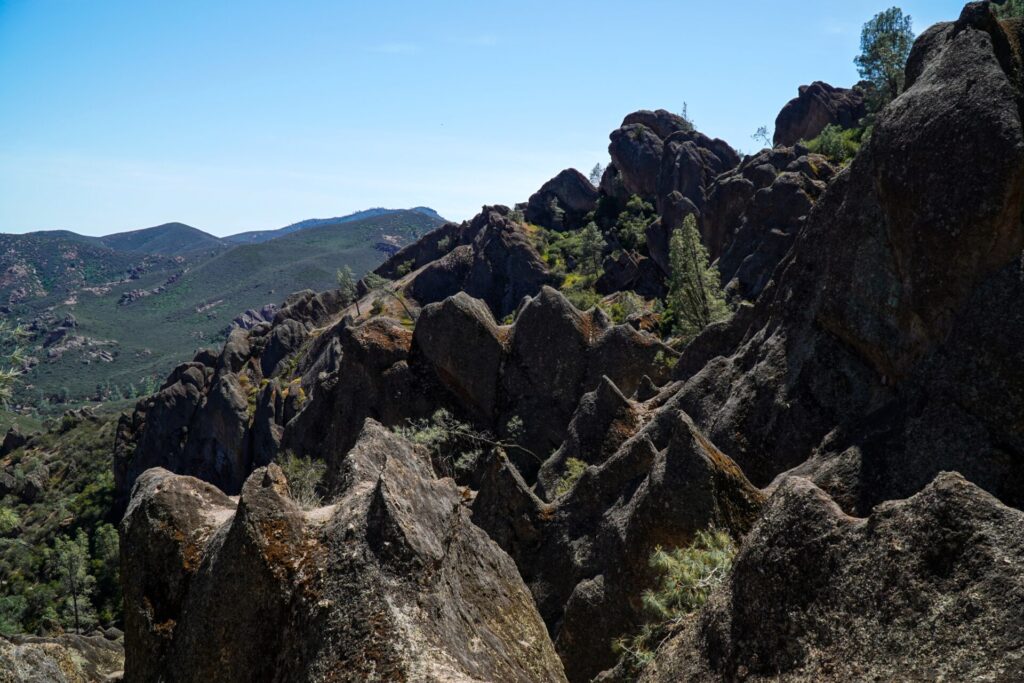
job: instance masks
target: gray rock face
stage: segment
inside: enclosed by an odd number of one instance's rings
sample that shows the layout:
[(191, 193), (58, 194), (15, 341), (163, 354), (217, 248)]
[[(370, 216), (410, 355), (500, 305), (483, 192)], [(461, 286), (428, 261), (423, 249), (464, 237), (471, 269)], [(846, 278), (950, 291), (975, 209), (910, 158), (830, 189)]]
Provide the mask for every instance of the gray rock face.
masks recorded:
[(536, 294), (544, 284), (554, 284), (554, 279), (521, 227), (507, 217), (509, 210), (505, 207), (485, 207), (485, 220), (470, 243), (459, 246), (440, 259), (427, 265), (409, 284), (407, 292), (422, 305), (440, 301), (461, 291), (486, 302), (495, 316), (501, 319), (515, 310), (523, 297)]
[(762, 501), (761, 493), (749, 484), (738, 468), (700, 433), (685, 414), (661, 409), (654, 420), (622, 444), (612, 455), (588, 468), (568, 492), (553, 503), (544, 503), (528, 489), (517, 470), (501, 456), (493, 459), (473, 506), (473, 519), (514, 558), (552, 635), (570, 681), (587, 681), (616, 662), (610, 644), (616, 638), (639, 627), (643, 617), (637, 597), (654, 579), (646, 560), (657, 545), (676, 546), (691, 542), (694, 533), (711, 525), (741, 533), (750, 528)]
[(346, 458), (334, 505), (305, 512), (292, 503), (286, 481), (277, 466), (257, 470), (247, 481), (237, 504), (202, 482), (153, 469), (140, 478), (124, 522), (123, 568), (129, 608), (125, 635), (127, 680), (235, 680), (446, 681), (565, 681), (562, 666), (512, 561), (470, 521), (459, 490), (448, 480), (435, 480), (428, 464), (407, 443), (371, 421)]
[(65, 634), (53, 637), (16, 636), (11, 638), (0, 636), (0, 681), (7, 683), (100, 683), (119, 673), (122, 669), (124, 661), (124, 650), (121, 643), (112, 641), (100, 636), (85, 636)]
[(808, 215), (834, 173), (826, 158), (819, 155), (805, 154), (798, 148), (776, 148), (766, 150), (747, 160), (737, 169), (718, 178), (713, 186), (703, 225), (705, 241), (723, 250), (718, 265), (727, 292), (747, 300), (755, 300), (765, 288), (783, 258), (792, 246)]
[[(1000, 472), (1001, 486), (988, 477), (976, 481), (1009, 501), (1020, 500), (1008, 483), (1020, 480), (1022, 453), (1016, 444), (1017, 428), (991, 421), (1001, 402), (972, 402), (944, 411), (930, 401), (955, 367), (977, 385), (952, 392), (956, 394), (995, 397), (997, 380), (969, 368), (1001, 366), (1006, 350), (994, 345), (970, 345), (972, 356), (951, 360), (969, 348), (952, 335), (958, 320), (991, 329), (1000, 316), (985, 324), (973, 313), (982, 290), (1005, 297), (992, 306), (1013, 306), (1019, 291), (1010, 274), (1018, 265), (1024, 234), (1021, 224), (1024, 139), (1014, 92), (1018, 71), (1005, 71), (993, 46), (1008, 40), (1004, 31), (1019, 24), (1000, 25), (972, 4), (959, 22), (935, 27), (919, 41), (913, 55), (922, 73), (879, 118), (875, 133), (849, 168), (835, 179), (814, 206), (794, 246), (776, 271), (777, 286), (762, 293), (753, 313), (737, 321), (739, 347), (714, 359), (687, 380), (675, 400), (760, 485), (806, 460), (820, 445), (819, 460), (832, 462), (828, 476), (840, 498), (858, 497), (865, 481), (892, 480), (883, 463), (897, 460), (872, 456), (873, 471), (858, 456), (888, 415), (887, 435), (918, 435), (904, 441), (906, 467), (919, 469), (917, 477), (896, 479), (921, 485), (937, 472), (929, 463), (938, 448), (943, 459), (952, 457), (945, 447), (969, 445), (972, 479), (982, 472)], [(860, 424), (860, 444), (840, 438), (823, 445), (822, 440), (839, 427)], [(973, 146), (944, 144), (952, 134), (976, 136)]]
[(558, 230), (575, 230), (583, 227), (585, 215), (594, 210), (599, 195), (597, 190), (588, 179), (575, 169), (566, 169), (547, 182), (534, 194), (529, 198), (524, 214), (526, 221), (548, 228)]
[(816, 137), (830, 124), (848, 128), (854, 127), (867, 114), (865, 98), (863, 92), (857, 88), (851, 89), (837, 88), (819, 80), (809, 85), (800, 86), (798, 96), (786, 104), (780, 112), (775, 123), (774, 142), (776, 146), (792, 146), (803, 140), (810, 140)]
[(883, 504), (868, 519), (849, 517), (822, 491), (800, 477), (785, 480), (770, 499), (760, 521), (746, 538), (729, 579), (701, 615), (665, 646), (641, 680), (650, 683), (720, 680), (836, 681), (849, 680), (1018, 680), (1024, 673), (1024, 582), (1024, 513), (1004, 506), (958, 475), (945, 473), (912, 498)]

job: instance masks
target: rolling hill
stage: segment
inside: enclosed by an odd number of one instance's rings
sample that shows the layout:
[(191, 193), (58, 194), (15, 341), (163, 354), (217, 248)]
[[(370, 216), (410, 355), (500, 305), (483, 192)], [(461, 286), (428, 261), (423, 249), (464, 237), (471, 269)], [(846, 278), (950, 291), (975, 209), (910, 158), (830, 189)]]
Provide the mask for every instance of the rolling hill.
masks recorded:
[(211, 249), (222, 249), (228, 245), (224, 240), (190, 226), (177, 222), (173, 222), (154, 227), (119, 233), (100, 238), (102, 244), (113, 249), (120, 251), (175, 256)]
[[(247, 244), (260, 243), (310, 228), (353, 222), (395, 213), (400, 213), (404, 210), (399, 210), (380, 208), (372, 208), (341, 217), (317, 219), (308, 219), (275, 230), (249, 231), (225, 237), (224, 240), (233, 244)], [(435, 211), (427, 207), (415, 207), (407, 211), (419, 213), (443, 223), (444, 219)]]
[[(0, 303), (5, 316), (27, 327), (33, 335), (27, 351), (36, 361), (19, 393), (20, 402), (34, 404), (131, 394), (164, 375), (177, 363), (190, 357), (196, 348), (219, 343), (234, 318), (246, 310), (279, 303), (294, 291), (308, 288), (321, 291), (334, 285), (337, 269), (347, 264), (358, 276), (377, 266), (389, 254), (443, 223), (441, 219), (422, 210), (389, 210), (354, 219), (309, 223), (303, 228), (265, 242), (233, 245), (203, 239), (206, 234), (178, 223), (124, 234), (114, 240), (99, 238), (120, 248), (115, 250), (95, 239), (62, 232), (0, 236)], [(178, 254), (139, 253), (140, 247)]]

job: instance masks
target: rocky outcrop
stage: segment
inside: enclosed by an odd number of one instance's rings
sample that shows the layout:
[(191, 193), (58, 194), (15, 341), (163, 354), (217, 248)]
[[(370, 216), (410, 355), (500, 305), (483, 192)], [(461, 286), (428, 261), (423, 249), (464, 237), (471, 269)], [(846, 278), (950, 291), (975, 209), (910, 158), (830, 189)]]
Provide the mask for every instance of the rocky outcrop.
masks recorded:
[(114, 449), (114, 475), (119, 509), (123, 509), (134, 482), (149, 467), (163, 467), (177, 473), (195, 476), (211, 483), (232, 494), (237, 492), (257, 461), (267, 461), (272, 455), (262, 451), (254, 454), (251, 425), (261, 385), (285, 370), (283, 361), (300, 353), (312, 330), (340, 309), (336, 293), (316, 294), (306, 290), (291, 296), (276, 316), (274, 325), (262, 323), (250, 330), (236, 328), (232, 330), (219, 356), (201, 349), (192, 361), (177, 367), (157, 393), (138, 402), (133, 412), (121, 417)]
[(785, 480), (770, 500), (761, 519), (744, 542), (729, 579), (701, 615), (666, 645), (641, 680), (647, 683), (720, 680), (836, 681), (849, 680), (1015, 680), (1024, 675), (1022, 612), (1024, 608), (1024, 513), (1004, 506), (956, 474), (943, 473), (913, 498), (882, 504), (869, 518), (848, 517), (819, 489), (800, 477)]
[(123, 525), (125, 544), (122, 558), (128, 610), (126, 617), (126, 680), (330, 680), (515, 681), (565, 681), (564, 673), (528, 592), (510, 559), (471, 521), (461, 493), (450, 480), (435, 480), (428, 464), (406, 442), (371, 421), (343, 463), (334, 505), (305, 512), (292, 501), (282, 470), (273, 465), (252, 473), (237, 503), (200, 481), (156, 469), (140, 477)]
[(504, 435), (511, 420), (523, 423), (516, 440), (528, 451), (511, 454), (520, 470), (531, 480), (546, 455), (559, 447), (581, 397), (607, 377), (629, 395), (636, 391), (642, 377), (648, 375), (663, 383), (667, 379), (670, 360), (677, 354), (652, 336), (625, 325), (614, 326), (599, 309), (579, 312), (557, 291), (545, 287), (537, 296), (524, 303), (511, 327), (499, 328), (486, 310), (464, 294), (426, 308), (413, 338), (419, 366), (427, 368), (462, 412), (475, 416), (488, 416), (486, 425), (499, 435)]
[(836, 173), (825, 157), (808, 153), (805, 149), (777, 147), (747, 158), (738, 168), (718, 178), (712, 187), (702, 226), (704, 240), (714, 255), (716, 249), (721, 255), (718, 265), (723, 284), (732, 296), (748, 300), (756, 299), (768, 283), (778, 265), (791, 248), (811, 209)]
[(484, 220), (470, 243), (458, 246), (441, 258), (424, 267), (410, 282), (406, 290), (417, 302), (423, 305), (440, 301), (461, 291), (486, 302), (495, 316), (502, 318), (514, 311), (524, 297), (536, 294), (544, 284), (553, 284), (555, 280), (521, 226), (510, 219), (508, 207), (485, 207)]
[(555, 230), (576, 230), (584, 226), (584, 217), (595, 209), (599, 195), (597, 190), (588, 179), (575, 169), (566, 169), (547, 182), (529, 198), (524, 214), (525, 221)]
[(121, 643), (109, 640), (101, 635), (87, 636), (66, 634), (52, 637), (17, 636), (9, 638), (0, 635), (0, 681), (15, 683), (99, 683), (110, 680), (120, 680), (119, 675), (124, 663), (124, 650)]
[(659, 211), (663, 211), (669, 194), (677, 190), (700, 211), (705, 201), (706, 189), (717, 175), (736, 166), (741, 161), (736, 152), (724, 141), (710, 138), (698, 132), (683, 118), (663, 110), (636, 112), (627, 116), (620, 127), (611, 133), (609, 149), (614, 172), (605, 174), (608, 182), (602, 181), (602, 189), (612, 197), (615, 182), (620, 183), (625, 192), (625, 198), (634, 193), (655, 204)]
[[(989, 329), (1000, 322), (981, 323), (976, 308), (984, 291), (1006, 298), (991, 304), (1004, 310), (1018, 299), (1020, 282), (1012, 280), (1024, 241), (1021, 217), (1024, 210), (1024, 136), (1018, 115), (1019, 72), (1004, 70), (997, 47), (1009, 40), (1004, 32), (1017, 24), (998, 25), (985, 5), (969, 5), (960, 21), (932, 28), (915, 45), (912, 74), (906, 92), (880, 115), (873, 135), (849, 167), (835, 179), (814, 206), (792, 249), (776, 271), (776, 286), (762, 293), (754, 313), (737, 322), (739, 347), (714, 359), (693, 376), (679, 375), (686, 381), (675, 400), (757, 484), (766, 484), (779, 473), (803, 463), (816, 451), (819, 462), (830, 462), (828, 477), (844, 500), (859, 496), (866, 483), (903, 472), (898, 481), (919, 484), (935, 474), (934, 464), (952, 457), (956, 448), (970, 443), (961, 460), (971, 460), (970, 473), (1000, 472), (1002, 485), (987, 477), (976, 481), (1009, 502), (1019, 500), (1008, 482), (1019, 481), (1024, 454), (1017, 445), (1018, 427), (993, 420), (1001, 401), (973, 400), (944, 411), (930, 401), (956, 374), (979, 385), (952, 391), (961, 395), (996, 397), (998, 381), (973, 369), (1001, 366), (1006, 350), (994, 344), (964, 344), (966, 320)], [(885, 424), (885, 434), (918, 435), (905, 441), (901, 469), (885, 469), (886, 458), (861, 460), (862, 447)], [(860, 444), (842, 438), (822, 443), (828, 433), (850, 433), (860, 425)], [(975, 140), (971, 147), (949, 143), (954, 130)]]
[[(570, 681), (586, 681), (615, 663), (611, 641), (638, 628), (643, 618), (638, 596), (654, 579), (647, 561), (656, 545), (677, 546), (690, 542), (695, 532), (713, 525), (739, 534), (751, 527), (761, 502), (761, 493), (752, 487), (732, 461), (720, 452), (682, 412), (661, 410), (655, 420), (627, 440), (604, 461), (599, 453), (591, 455), (593, 463), (560, 499), (546, 504), (529, 491), (517, 471), (501, 455), (494, 457), (473, 506), (473, 520), (490, 534), (515, 560), (547, 624)], [(619, 421), (627, 434), (631, 429), (628, 418)], [(577, 421), (577, 436), (587, 429)]]
[(854, 128), (867, 113), (864, 92), (856, 87), (852, 89), (837, 88), (819, 80), (809, 85), (800, 86), (798, 96), (786, 104), (780, 112), (775, 123), (774, 142), (776, 146), (792, 146), (801, 141), (810, 140), (816, 137), (829, 125), (836, 125), (845, 128)]

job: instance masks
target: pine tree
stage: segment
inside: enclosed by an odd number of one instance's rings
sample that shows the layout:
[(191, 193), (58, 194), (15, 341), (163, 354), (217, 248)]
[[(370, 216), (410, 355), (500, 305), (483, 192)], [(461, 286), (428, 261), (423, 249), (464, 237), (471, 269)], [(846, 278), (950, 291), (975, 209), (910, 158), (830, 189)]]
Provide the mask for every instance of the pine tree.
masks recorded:
[(345, 306), (355, 303), (357, 316), (361, 314), (359, 307), (357, 287), (353, 273), (350, 267), (347, 265), (337, 271), (337, 283)]
[(80, 529), (74, 539), (63, 536), (56, 539), (52, 556), (55, 568), (76, 633), (81, 633), (83, 625), (89, 625), (96, 619), (91, 601), (91, 597), (95, 587), (95, 579), (89, 572), (90, 563), (88, 537), (84, 530)]
[(688, 214), (681, 229), (674, 231), (670, 241), (670, 263), (669, 292), (666, 304), (668, 316), (676, 333), (686, 338), (692, 338), (710, 324), (727, 318), (730, 312), (721, 287), (719, 274), (716, 266), (710, 264), (707, 250), (703, 244), (693, 215)]
[(904, 86), (904, 69), (914, 41), (911, 18), (896, 6), (876, 15), (863, 26), (861, 37), (861, 53), (854, 61), (862, 78), (870, 84), (868, 91), (868, 109), (871, 114), (876, 113), (900, 94)]
[(580, 231), (580, 251), (582, 271), (586, 274), (595, 274), (600, 270), (603, 253), (606, 247), (606, 243), (596, 223), (591, 221)]

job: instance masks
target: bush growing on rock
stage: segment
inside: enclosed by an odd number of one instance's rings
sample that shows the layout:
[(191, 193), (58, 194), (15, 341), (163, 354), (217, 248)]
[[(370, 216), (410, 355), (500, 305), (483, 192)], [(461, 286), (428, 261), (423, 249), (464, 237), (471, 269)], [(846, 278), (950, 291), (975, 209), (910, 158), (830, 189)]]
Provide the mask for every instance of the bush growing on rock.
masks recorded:
[(570, 491), (586, 470), (587, 463), (577, 458), (569, 458), (566, 462), (563, 476), (557, 482), (555, 488), (555, 497), (561, 497)]
[(287, 480), (292, 499), (302, 508), (308, 510), (320, 507), (323, 503), (323, 499), (319, 492), (321, 483), (326, 472), (326, 464), (322, 461), (311, 458), (298, 456), (289, 452), (278, 463), (284, 473)]
[(619, 214), (616, 226), (616, 232), (620, 241), (624, 247), (632, 249), (641, 249), (646, 243), (645, 231), (655, 214), (654, 207), (637, 195), (633, 195), (627, 203), (624, 211)]
[(635, 636), (617, 641), (614, 645), (631, 663), (634, 668), (640, 668), (653, 659), (658, 647), (677, 630), (683, 620), (701, 609), (714, 589), (727, 578), (737, 551), (736, 545), (730, 536), (721, 530), (698, 531), (692, 544), (685, 547), (668, 550), (658, 547), (651, 556), (649, 564), (659, 577), (655, 588), (645, 591), (642, 597), (644, 607), (651, 620)]
[(830, 124), (815, 138), (805, 143), (809, 150), (827, 157), (832, 162), (839, 165), (845, 164), (853, 158), (859, 150), (864, 129), (846, 129), (834, 124)]

